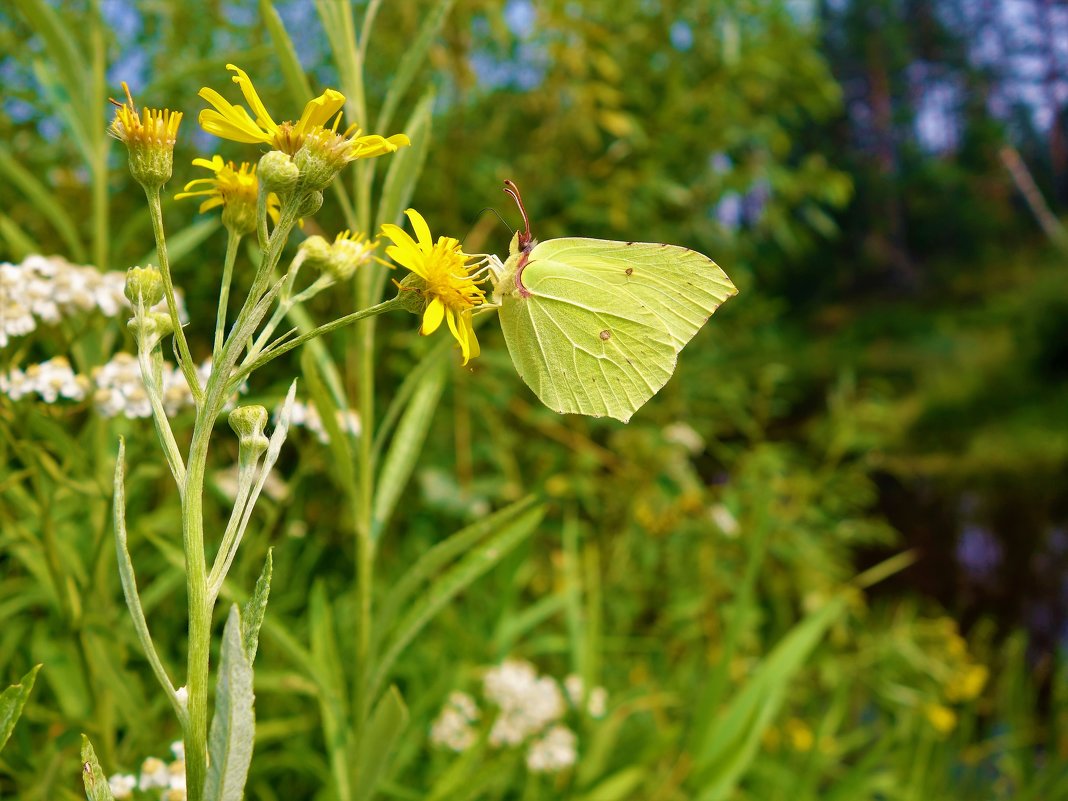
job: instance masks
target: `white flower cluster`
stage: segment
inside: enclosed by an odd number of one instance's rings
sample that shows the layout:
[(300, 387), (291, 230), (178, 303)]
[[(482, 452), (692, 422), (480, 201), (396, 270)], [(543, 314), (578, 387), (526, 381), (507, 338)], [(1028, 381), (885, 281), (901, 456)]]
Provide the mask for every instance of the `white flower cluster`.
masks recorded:
[(18, 400), (34, 392), (47, 403), (55, 403), (60, 398), (77, 401), (84, 399), (91, 388), (91, 383), (87, 377), (75, 373), (67, 359), (63, 357), (55, 357), (39, 364), (31, 365), (24, 371), (16, 369), (7, 374), (0, 374), (0, 392), (7, 395), (14, 400)]
[[(6, 374), (0, 374), (0, 393), (16, 400), (35, 393), (46, 403), (56, 403), (60, 398), (78, 402), (90, 396), (99, 414), (109, 418), (121, 415), (131, 419), (150, 417), (151, 407), (142, 379), (139, 364), (135, 355), (119, 351), (108, 363), (92, 369), (91, 377), (76, 374), (65, 357), (56, 357), (45, 362), (28, 366), (25, 370), (13, 369)], [(167, 414), (174, 415), (193, 404), (192, 395), (181, 369), (164, 364), (162, 372), (163, 402)], [(203, 385), (210, 374), (211, 364), (210, 359), (198, 367), (197, 372)]]
[(186, 801), (186, 783), (184, 753), (184, 745), (180, 740), (171, 744), (174, 761), (169, 763), (152, 756), (144, 760), (138, 775), (128, 774), (116, 774), (111, 776), (108, 781), (111, 792), (116, 801), (133, 798), (135, 788), (143, 793), (155, 790), (163, 791), (157, 797), (162, 801)]
[[(320, 415), (314, 403), (306, 404), (296, 400), (292, 407), (290, 421), (292, 425), (302, 426), (313, 432), (320, 441), (325, 444), (329, 442), (329, 436), (324, 426)], [(354, 436), (359, 436), (361, 429), (360, 418), (354, 410), (337, 410), (337, 422), (340, 429)]]
[[(550, 676), (540, 675), (531, 663), (518, 660), (507, 660), (501, 664), (486, 670), (483, 677), (482, 692), (485, 700), (498, 709), (486, 740), (492, 748), (517, 747), (527, 743), (526, 765), (531, 772), (554, 773), (572, 766), (577, 759), (577, 737), (562, 721), (570, 704), (573, 709), (583, 709), (594, 718), (604, 716), (608, 695), (603, 687), (595, 687), (586, 695), (581, 677), (570, 675), (563, 681), (563, 691), (559, 682)], [(463, 752), (477, 741), (474, 725), (482, 716), (472, 696), (454, 691), (432, 724), (430, 738), (435, 746)]]
[[(94, 267), (74, 265), (62, 258), (30, 255), (20, 264), (0, 263), (0, 347), (5, 347), (11, 338), (24, 336), (34, 331), (39, 324), (56, 324), (67, 316), (96, 311), (113, 318), (131, 306), (124, 294), (126, 274), (120, 271), (102, 273)], [(180, 296), (178, 294), (179, 316), (186, 319)], [(165, 311), (165, 303), (155, 308)]]

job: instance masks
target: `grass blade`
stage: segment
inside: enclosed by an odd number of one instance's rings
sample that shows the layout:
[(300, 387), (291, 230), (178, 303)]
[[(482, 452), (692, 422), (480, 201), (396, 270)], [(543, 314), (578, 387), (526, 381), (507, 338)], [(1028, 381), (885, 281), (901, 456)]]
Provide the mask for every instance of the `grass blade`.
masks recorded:
[(400, 102), (407, 92), (424, 61), (431, 44), (439, 32), (453, 5), (453, 0), (438, 0), (435, 6), (426, 13), (422, 24), (414, 40), (406, 50), (395, 72), (379, 115), (376, 130), (385, 134)]
[(311, 87), (297, 56), (295, 48), (278, 14), (270, 0), (260, 0), (259, 4), (260, 12), (275, 52), (284, 79), (295, 108), (302, 108), (313, 96)]
[(408, 611), (398, 625), (392, 640), (376, 666), (370, 685), (370, 697), (374, 697), (390, 672), (397, 658), (431, 620), (454, 598), (474, 581), (498, 563), (536, 529), (543, 517), (544, 509), (540, 506), (527, 510), (492, 536), (479, 547), (469, 553), (455, 566), (438, 579)]
[(400, 219), (412, 196), (416, 182), (422, 170), (429, 149), (434, 93), (428, 90), (416, 106), (403, 129), (411, 141), (411, 145), (392, 154), (382, 190), (375, 229), (379, 229), (382, 223), (401, 223)]
[(378, 539), (393, 512), (422, 452), (422, 447), (433, 421), (434, 413), (445, 385), (447, 362), (443, 361), (427, 372), (416, 389), (399, 423), (394, 437), (386, 454), (379, 474), (373, 509), (371, 534), (373, 539)]
[(409, 716), (407, 708), (397, 687), (392, 685), (375, 707), (368, 723), (361, 735), (354, 785), (356, 789), (355, 798), (364, 801), (374, 797), (375, 790), (387, 767), (396, 743), (407, 724)]
[(51, 191), (15, 158), (6, 147), (0, 147), (0, 174), (4, 175), (12, 185), (22, 192), (44, 218), (48, 220), (67, 245), (69, 258), (77, 262), (85, 262), (86, 252), (75, 225), (69, 214), (56, 200)]
[(84, 733), (82, 737), (81, 760), (83, 765), (82, 776), (86, 796), (89, 801), (115, 801), (107, 780), (97, 758), (95, 751), (88, 737)]

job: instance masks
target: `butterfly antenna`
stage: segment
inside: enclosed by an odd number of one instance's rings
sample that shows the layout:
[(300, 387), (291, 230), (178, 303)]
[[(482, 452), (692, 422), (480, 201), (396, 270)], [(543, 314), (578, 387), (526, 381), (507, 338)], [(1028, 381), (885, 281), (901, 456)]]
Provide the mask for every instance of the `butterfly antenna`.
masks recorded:
[(519, 191), (517, 186), (513, 181), (506, 179), (504, 182), (504, 191), (510, 195), (516, 202), (523, 218), (525, 228), (525, 232), (519, 235), (519, 245), (521, 249), (526, 248), (531, 243), (532, 239), (530, 228), (529, 219)]
[(497, 216), (501, 222), (512, 235), (514, 231), (510, 225), (495, 207), (489, 206), (491, 207), (485, 207), (478, 212), (476, 216), (476, 219), (481, 217), (484, 213), (491, 212)]

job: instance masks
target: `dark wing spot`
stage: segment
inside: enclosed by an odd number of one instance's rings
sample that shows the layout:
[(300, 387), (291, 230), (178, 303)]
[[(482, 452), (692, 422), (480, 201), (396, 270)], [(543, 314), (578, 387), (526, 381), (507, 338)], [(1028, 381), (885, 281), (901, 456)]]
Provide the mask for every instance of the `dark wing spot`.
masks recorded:
[(599, 335), (601, 340), (606, 341), (611, 338), (611, 334), (609, 330), (606, 329), (601, 331)]
[(634, 271), (633, 268), (629, 267), (625, 269), (625, 274), (628, 276), (632, 275)]

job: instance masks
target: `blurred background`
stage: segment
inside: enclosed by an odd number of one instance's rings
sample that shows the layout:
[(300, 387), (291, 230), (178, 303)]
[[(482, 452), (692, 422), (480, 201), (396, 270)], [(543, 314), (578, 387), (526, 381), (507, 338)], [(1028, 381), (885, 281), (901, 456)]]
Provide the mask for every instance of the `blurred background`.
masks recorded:
[[(450, 762), (426, 742), (426, 722), (475, 669), (515, 653), (561, 675), (582, 654), (623, 714), (603, 764), (535, 792), (505, 783), (496, 798), (689, 798), (685, 718), (714, 664), (730, 661), (723, 682), (742, 682), (790, 626), (864, 570), (907, 552), (888, 577), (863, 588), (798, 680), (733, 797), (1052, 798), (1067, 790), (1068, 724), (1062, 668), (1068, 621), (1068, 240), (1068, 4), (1055, 0), (611, 0), (455, 0), (434, 36), (428, 59), (387, 136), (427, 88), (435, 92), (429, 152), (412, 200), (435, 231), (464, 239), (466, 251), (506, 253), (511, 226), (521, 221), (500, 187), (506, 177), (519, 183), (536, 237), (583, 236), (678, 243), (710, 255), (741, 289), (682, 353), (676, 377), (628, 425), (553, 415), (517, 379), (495, 321), (480, 327), (483, 355), (464, 370), (456, 364), (381, 564), (388, 576), (448, 532), (533, 489), (551, 501), (544, 530), (446, 611), (407, 657), (399, 677), (419, 721), (385, 796), (420, 798)], [(19, 0), (0, 9), (0, 260), (18, 262), (30, 253), (56, 254), (107, 270), (124, 270), (153, 251), (147, 213), (119, 146), (106, 144), (107, 237), (86, 214), (97, 175), (63, 108), (71, 87), (57, 79), (35, 1)], [(55, 502), (110, 472), (118, 432), (144, 465), (128, 497), (147, 539), (136, 554), (180, 643), (182, 589), (172, 553), (157, 542), (177, 512), (146, 421), (92, 422), (92, 408), (0, 400), (7, 466), (0, 465), (0, 515), (6, 535), (50, 529), (85, 558), (70, 580), (97, 625), (129, 629), (108, 551)], [(260, 3), (79, 1), (51, 5), (66, 37), (95, 53), (112, 97), (128, 82), (138, 103), (185, 111), (170, 194), (195, 177), (194, 156), (255, 159), (254, 148), (214, 140), (195, 127), (201, 85), (226, 91), (228, 61), (246, 69), (278, 119), (297, 117)], [(76, 731), (98, 727), (111, 765), (131, 765), (169, 742), (117, 702), (102, 721), (97, 709), (118, 678), (150, 697), (152, 681), (128, 631), (120, 655), (70, 645), (70, 610), (49, 591), (23, 593), (47, 573), (12, 538), (0, 556), (8, 619), (0, 633), (0, 668), (10, 684), (35, 661), (62, 661), (69, 673), (44, 670), (27, 718), (0, 761), (0, 796), (39, 798), (25, 777), (73, 758)], [(339, 592), (351, 571), (350, 534), (322, 477), (331, 475), (331, 453), (307, 432), (280, 464), (287, 502), (274, 504), (237, 572), (251, 583), (268, 542), (276, 546), (276, 585), (268, 613), (299, 632), (312, 578)], [(265, 723), (251, 798), (310, 797), (317, 764), (282, 750), (295, 731), (314, 752), (319, 724), (303, 718), (284, 668), (266, 668), (257, 706)], [(191, 310), (214, 307), (226, 235), (190, 202), (163, 201), (168, 231), (187, 233), (173, 272)], [(396, 67), (437, 3), (383, 3), (366, 59), (368, 106), (379, 108)], [(273, 3), (314, 90), (338, 85), (338, 70), (313, 2)], [(90, 455), (31, 503), (20, 493), (33, 460), (12, 443), (20, 430), (63, 453), (58, 428)], [(407, 319), (386, 319), (379, 336), (382, 402), (429, 347)], [(64, 354), (85, 328), (52, 331), (0, 351), (0, 370)], [(281, 359), (251, 393), (276, 400), (300, 365)], [(619, 796), (590, 794), (619, 765), (642, 766), (642, 777)], [(302, 233), (332, 236), (347, 225), (331, 198)], [(350, 293), (315, 299), (318, 320), (352, 310)], [(953, 684), (965, 664), (989, 670), (973, 693)], [(116, 347), (126, 335), (115, 321), (86, 324)], [(210, 324), (189, 330), (194, 352), (210, 349)], [(56, 226), (48, 201), (70, 211), (73, 229)], [(341, 364), (352, 358), (341, 335), (328, 344)], [(141, 716), (166, 721), (164, 704), (151, 702)], [(581, 574), (582, 615), (567, 609)]]

